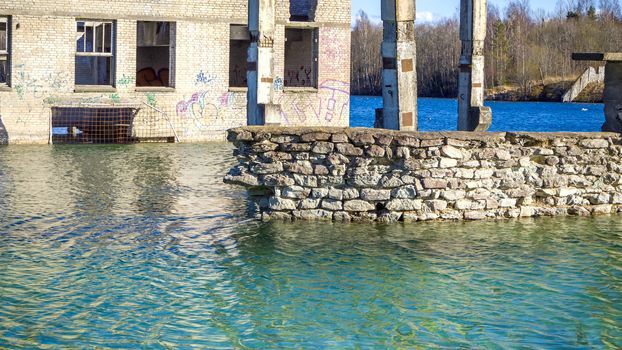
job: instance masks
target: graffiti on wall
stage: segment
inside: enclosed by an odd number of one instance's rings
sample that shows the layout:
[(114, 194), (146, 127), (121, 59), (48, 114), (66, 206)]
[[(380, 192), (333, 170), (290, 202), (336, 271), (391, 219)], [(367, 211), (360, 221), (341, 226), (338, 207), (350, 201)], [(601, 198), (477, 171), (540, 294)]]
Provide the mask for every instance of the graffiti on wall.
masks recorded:
[(117, 87), (126, 87), (135, 84), (135, 78), (130, 76), (126, 76), (124, 73), (120, 78), (117, 79), (116, 83)]
[(177, 102), (176, 111), (178, 119), (184, 125), (183, 130), (184, 135), (188, 135), (208, 129), (224, 125), (239, 126), (243, 123), (236, 123), (232, 124), (227, 121), (227, 117), (228, 113), (232, 113), (244, 115), (246, 106), (245, 94), (229, 92), (223, 94), (215, 98), (211, 97), (207, 91), (198, 91), (192, 95), (189, 99)]
[(274, 90), (278, 92), (283, 90), (284, 86), (284, 82), (282, 78), (277, 76), (274, 80), (273, 86), (274, 84)]
[(287, 70), (286, 75), (286, 79), (288, 86), (307, 87), (312, 87), (314, 82), (313, 75), (313, 69), (309, 67), (302, 66), (297, 70)]
[(200, 71), (195, 77), (195, 86), (207, 86), (211, 84), (216, 81), (216, 77), (215, 76), (208, 73), (206, 73), (202, 70), (200, 70)]
[(156, 107), (157, 103), (157, 97), (155, 93), (147, 93), (146, 96), (146, 104), (152, 107)]
[(67, 72), (52, 72), (39, 78), (35, 78), (30, 75), (30, 73), (26, 72), (24, 63), (16, 66), (15, 81), (14, 88), (18, 96), (18, 98), (23, 99), (26, 97), (43, 98), (46, 93), (59, 91), (68, 88), (70, 81), (70, 74)]
[(326, 80), (319, 85), (318, 94), (299, 93), (283, 94), (278, 101), (282, 108), (281, 115), (284, 124), (320, 123), (333, 123), (349, 117), (349, 83), (335, 80)]

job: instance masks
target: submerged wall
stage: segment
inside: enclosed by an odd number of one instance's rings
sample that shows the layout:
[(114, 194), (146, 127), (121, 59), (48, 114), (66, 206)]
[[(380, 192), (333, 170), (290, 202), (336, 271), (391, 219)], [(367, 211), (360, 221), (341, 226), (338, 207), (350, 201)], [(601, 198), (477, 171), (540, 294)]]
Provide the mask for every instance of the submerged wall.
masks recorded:
[(243, 127), (229, 131), (228, 139), (236, 145), (239, 163), (225, 178), (225, 182), (245, 186), (258, 206), (262, 219), (360, 221), (377, 221), (470, 220), (565, 215), (596, 215), (622, 211), (622, 137), (613, 133), (466, 133), (456, 132), (434, 133), (399, 132), (375, 129)]

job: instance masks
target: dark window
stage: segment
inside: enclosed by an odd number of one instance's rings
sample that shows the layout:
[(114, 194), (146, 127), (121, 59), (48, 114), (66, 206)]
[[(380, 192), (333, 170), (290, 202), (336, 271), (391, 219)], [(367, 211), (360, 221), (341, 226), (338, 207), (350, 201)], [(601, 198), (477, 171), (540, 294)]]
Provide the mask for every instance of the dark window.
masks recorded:
[(306, 21), (311, 22), (315, 21), (315, 15), (317, 7), (317, 0), (290, 0), (290, 21)]
[(247, 59), (248, 51), (251, 42), (248, 27), (243, 25), (231, 25), (230, 30), (230, 44), (229, 67), (229, 87), (247, 87), (247, 70), (248, 66)]
[(9, 41), (9, 34), (10, 22), (8, 17), (0, 17), (0, 85), (8, 85), (9, 83), (10, 62)]
[(137, 69), (136, 86), (143, 87), (153, 86), (156, 87), (170, 87), (174, 86), (174, 81), (173, 76), (174, 72), (175, 50), (175, 23), (171, 22), (153, 22), (139, 21), (137, 24), (137, 52), (136, 59)]
[(310, 87), (317, 88), (318, 82), (318, 29), (311, 29), (286, 28), (285, 33), (286, 40), (285, 47), (285, 87)]
[(77, 28), (76, 54), (75, 63), (75, 85), (113, 85), (114, 57), (113, 49), (114, 35), (113, 22), (109, 21), (77, 21)]

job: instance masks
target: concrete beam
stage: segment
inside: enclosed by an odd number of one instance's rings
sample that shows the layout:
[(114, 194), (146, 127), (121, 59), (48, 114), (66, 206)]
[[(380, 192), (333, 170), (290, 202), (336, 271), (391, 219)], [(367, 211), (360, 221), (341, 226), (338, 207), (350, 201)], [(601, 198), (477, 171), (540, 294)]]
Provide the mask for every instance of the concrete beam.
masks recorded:
[(462, 46), (460, 61), (458, 108), (458, 130), (465, 131), (486, 131), (492, 123), (492, 113), (490, 109), (484, 106), (485, 70), (484, 46), (486, 34), (487, 0), (461, 0), (461, 12), (460, 35)]
[(248, 16), (249, 30), (251, 37), (251, 43), (248, 54), (249, 69), (247, 73), (248, 89), (247, 98), (248, 96), (247, 112), (249, 125), (279, 124), (280, 120), (279, 114), (280, 108), (274, 104), (273, 88), (274, 72), (274, 40), (276, 28), (276, 15), (275, 0), (249, 0)]
[(612, 62), (617, 61), (622, 61), (622, 53), (573, 53), (571, 59), (581, 61), (608, 61)]
[(416, 11), (415, 0), (382, 0), (382, 16), (384, 28), (384, 36), (382, 45), (383, 67), (383, 101), (384, 107), (378, 124), (386, 129), (403, 130), (417, 130), (418, 126), (417, 119), (417, 86), (416, 63), (415, 23)]

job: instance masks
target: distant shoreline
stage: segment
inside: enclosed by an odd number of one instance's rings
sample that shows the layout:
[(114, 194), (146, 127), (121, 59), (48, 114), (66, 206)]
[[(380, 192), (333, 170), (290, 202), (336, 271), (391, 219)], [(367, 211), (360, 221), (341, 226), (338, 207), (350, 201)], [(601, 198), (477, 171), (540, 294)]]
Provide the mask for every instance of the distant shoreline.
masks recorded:
[[(544, 84), (537, 84), (530, 87), (527, 92), (523, 92), (521, 88), (517, 86), (505, 86), (492, 88), (486, 91), (486, 101), (511, 102), (554, 102), (561, 103), (563, 94), (567, 91), (567, 86), (570, 86), (570, 82), (565, 81)], [(603, 103), (603, 94), (604, 84), (595, 83), (588, 86), (573, 102), (576, 103)], [(439, 98), (454, 99), (458, 97), (436, 96), (418, 96), (421, 98)], [(381, 94), (352, 94), (352, 96), (372, 96), (381, 97)]]

